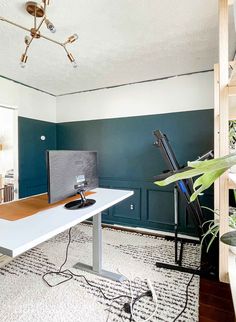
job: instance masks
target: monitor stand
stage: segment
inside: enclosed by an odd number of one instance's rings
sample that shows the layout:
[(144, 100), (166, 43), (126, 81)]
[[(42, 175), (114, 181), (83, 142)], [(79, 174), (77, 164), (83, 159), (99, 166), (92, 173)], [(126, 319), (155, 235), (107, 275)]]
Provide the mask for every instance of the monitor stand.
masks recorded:
[(84, 191), (78, 191), (79, 196), (80, 194), (81, 199), (75, 200), (70, 202), (66, 204), (65, 203), (65, 208), (69, 210), (73, 210), (80, 209), (91, 206), (96, 203), (96, 200), (92, 199), (86, 199), (85, 194), (84, 196)]

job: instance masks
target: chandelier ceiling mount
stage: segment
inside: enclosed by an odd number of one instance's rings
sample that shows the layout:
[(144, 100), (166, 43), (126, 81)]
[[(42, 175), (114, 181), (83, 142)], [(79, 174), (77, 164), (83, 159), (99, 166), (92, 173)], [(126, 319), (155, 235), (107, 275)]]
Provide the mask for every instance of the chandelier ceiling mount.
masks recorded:
[(33, 16), (37, 16), (35, 17), (40, 18), (44, 16), (45, 12), (45, 11), (42, 5), (41, 5), (36, 2), (32, 1), (27, 1), (29, 2), (26, 2), (25, 8), (28, 13)]

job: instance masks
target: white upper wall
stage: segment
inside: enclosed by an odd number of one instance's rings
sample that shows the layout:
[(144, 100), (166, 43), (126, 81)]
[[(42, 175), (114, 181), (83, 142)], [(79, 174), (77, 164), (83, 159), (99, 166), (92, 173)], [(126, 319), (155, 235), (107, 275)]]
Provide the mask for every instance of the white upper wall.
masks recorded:
[(213, 71), (207, 73), (203, 73), (177, 77), (164, 80), (143, 83), (114, 88), (57, 97), (41, 92), (6, 79), (0, 78), (0, 105), (12, 106), (18, 108), (18, 114), (21, 116), (51, 122), (63, 122), (89, 120), (157, 114), (196, 110), (213, 108)]
[(163, 80), (137, 84), (109, 89), (100, 90), (57, 97), (57, 122), (81, 121), (86, 120), (102, 119), (146, 115), (158, 114), (205, 109), (213, 108), (214, 104), (213, 91), (213, 72), (203, 73), (177, 77)]
[(56, 98), (53, 96), (25, 86), (3, 78), (0, 78), (0, 105), (4, 105), (17, 108), (19, 116), (52, 122), (56, 122)]

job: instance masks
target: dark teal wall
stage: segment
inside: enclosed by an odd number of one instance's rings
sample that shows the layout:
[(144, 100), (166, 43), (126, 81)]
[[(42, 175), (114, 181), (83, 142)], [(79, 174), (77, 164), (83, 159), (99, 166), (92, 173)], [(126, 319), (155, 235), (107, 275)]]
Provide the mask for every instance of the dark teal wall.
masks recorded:
[[(19, 192), (20, 198), (47, 191), (45, 155), (46, 149), (75, 149), (94, 150), (98, 151), (99, 165), (100, 185), (104, 187), (131, 189), (135, 192), (134, 196), (122, 203), (108, 210), (102, 217), (105, 222), (170, 231), (173, 230), (173, 186), (161, 188), (153, 184), (153, 176), (162, 172), (166, 167), (161, 157), (158, 149), (153, 146), (154, 138), (151, 131), (159, 129), (167, 134), (180, 164), (185, 164), (187, 160), (194, 160), (199, 155), (213, 148), (213, 110), (198, 111), (113, 119), (65, 123), (57, 124), (27, 118), (19, 117)], [(180, 214), (181, 230), (190, 234), (194, 232), (193, 226), (180, 205)], [(207, 193), (201, 200), (202, 204), (210, 205), (212, 201), (212, 193)], [(40, 140), (41, 135), (47, 136), (45, 141)]]
[[(161, 157), (158, 149), (153, 146), (154, 138), (152, 134), (153, 130), (158, 129), (167, 134), (179, 162), (184, 165), (187, 160), (194, 160), (201, 154), (213, 148), (213, 110), (198, 110), (200, 111), (185, 112), (157, 115), (112, 119), (63, 123), (57, 124), (57, 149), (70, 149), (93, 150), (98, 151), (99, 163), (100, 185), (106, 187), (133, 189), (136, 193), (133, 197), (106, 212), (103, 217), (104, 221), (111, 223), (124, 224), (162, 230), (173, 230), (173, 191), (172, 186), (160, 188), (153, 184), (153, 177), (163, 171), (166, 167)], [(194, 228), (182, 209), (180, 211), (181, 228), (183, 232), (192, 233)], [(203, 204), (209, 203), (213, 200), (211, 195), (207, 195), (202, 200)]]
[[(22, 117), (18, 117), (19, 143), (19, 193), (20, 199), (27, 196), (45, 192), (47, 191), (46, 167), (45, 158), (45, 151), (48, 149), (56, 149), (56, 124)], [(41, 141), (40, 137), (43, 135), (46, 137), (46, 141)]]

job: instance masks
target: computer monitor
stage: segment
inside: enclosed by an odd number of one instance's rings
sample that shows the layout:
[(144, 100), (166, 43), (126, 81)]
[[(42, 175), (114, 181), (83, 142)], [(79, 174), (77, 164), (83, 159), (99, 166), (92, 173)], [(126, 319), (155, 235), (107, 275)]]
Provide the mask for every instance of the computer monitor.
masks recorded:
[(96, 201), (93, 199), (86, 199), (84, 192), (98, 187), (97, 160), (97, 152), (89, 151), (55, 150), (46, 151), (47, 170), (48, 186), (48, 199), (49, 203), (54, 203), (75, 195), (79, 194), (81, 198), (71, 202), (64, 206), (68, 209), (78, 209), (93, 205)]

